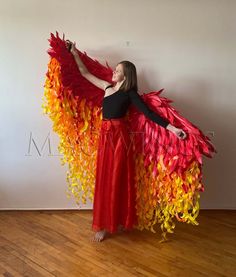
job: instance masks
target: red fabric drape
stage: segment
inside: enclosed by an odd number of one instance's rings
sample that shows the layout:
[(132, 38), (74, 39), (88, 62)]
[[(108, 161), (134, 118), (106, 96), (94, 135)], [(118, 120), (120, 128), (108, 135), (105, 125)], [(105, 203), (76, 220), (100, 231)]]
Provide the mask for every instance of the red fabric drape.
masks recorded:
[(100, 131), (99, 142), (97, 157), (96, 176), (95, 191), (93, 207), (93, 221), (92, 228), (95, 232), (104, 229), (111, 233), (116, 232), (118, 225), (122, 225), (127, 229), (132, 229), (137, 222), (135, 206), (136, 192), (134, 178), (134, 157), (132, 141), (131, 137), (128, 131), (127, 125), (124, 118), (117, 119), (111, 119), (107, 120), (103, 119)]

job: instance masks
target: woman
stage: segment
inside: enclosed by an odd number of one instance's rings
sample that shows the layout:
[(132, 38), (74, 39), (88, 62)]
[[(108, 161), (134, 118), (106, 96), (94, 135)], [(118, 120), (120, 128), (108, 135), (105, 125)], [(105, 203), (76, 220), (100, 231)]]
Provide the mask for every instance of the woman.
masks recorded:
[(102, 241), (108, 233), (114, 233), (121, 229), (131, 230), (137, 222), (135, 206), (135, 194), (133, 149), (126, 124), (124, 118), (128, 110), (130, 104), (134, 105), (149, 118), (154, 122), (174, 133), (179, 139), (183, 139), (187, 136), (183, 130), (175, 127), (163, 118), (149, 109), (137, 92), (137, 77), (135, 65), (128, 61), (123, 61), (117, 64), (116, 68), (113, 72), (112, 80), (112, 84), (104, 80), (98, 78), (89, 72), (79, 56), (74, 43), (67, 41), (67, 47), (74, 57), (82, 76), (96, 86), (105, 91), (103, 102), (103, 117), (99, 139), (99, 143), (97, 156), (96, 179), (93, 209), (93, 220), (92, 229), (96, 232), (92, 241)]

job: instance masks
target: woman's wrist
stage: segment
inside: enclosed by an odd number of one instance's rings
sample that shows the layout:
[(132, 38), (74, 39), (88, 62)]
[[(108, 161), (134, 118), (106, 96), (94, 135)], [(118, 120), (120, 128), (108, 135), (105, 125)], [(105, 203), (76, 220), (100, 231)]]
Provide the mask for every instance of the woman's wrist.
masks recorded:
[(167, 129), (172, 132), (174, 132), (175, 128), (174, 126), (169, 123), (166, 128)]
[(73, 56), (75, 57), (77, 55), (77, 51), (72, 51), (74, 50), (70, 51)]

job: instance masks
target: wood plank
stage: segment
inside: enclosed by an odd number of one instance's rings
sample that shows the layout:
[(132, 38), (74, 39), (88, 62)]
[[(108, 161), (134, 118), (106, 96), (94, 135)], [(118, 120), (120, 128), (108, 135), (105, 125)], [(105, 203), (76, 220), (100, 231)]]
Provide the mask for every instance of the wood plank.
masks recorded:
[(160, 232), (156, 234), (146, 231), (132, 230), (134, 231), (114, 234), (101, 243), (90, 242), (93, 233), (91, 229), (92, 217), (92, 211), (78, 210), (80, 211), (0, 211), (0, 276), (30, 276), (34, 277), (43, 276), (92, 276), (123, 276), (127, 277), (140, 276), (155, 277), (196, 276), (210, 276), (214, 277), (223, 276), (236, 276), (236, 211), (207, 210), (201, 211), (198, 220), (198, 226), (177, 222), (174, 235), (169, 235), (169, 242), (159, 244), (161, 236)]

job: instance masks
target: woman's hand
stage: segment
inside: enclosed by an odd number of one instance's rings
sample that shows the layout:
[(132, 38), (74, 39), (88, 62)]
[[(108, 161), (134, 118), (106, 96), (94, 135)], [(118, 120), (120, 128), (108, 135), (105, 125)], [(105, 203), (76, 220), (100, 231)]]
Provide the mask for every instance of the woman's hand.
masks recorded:
[(170, 124), (165, 128), (167, 129), (174, 133), (177, 137), (181, 139), (185, 139), (187, 135), (186, 134), (182, 129), (174, 127), (174, 126)]
[(77, 53), (76, 46), (75, 45), (75, 41), (73, 44), (70, 40), (66, 40), (66, 48), (69, 49), (67, 50), (73, 54), (73, 55)]
[(66, 40), (65, 42), (67, 50), (70, 52), (71, 51), (72, 43), (70, 40)]
[(74, 43), (72, 43), (70, 52), (74, 55), (77, 54), (76, 45), (75, 41)]

